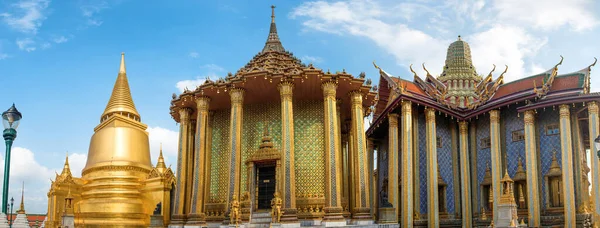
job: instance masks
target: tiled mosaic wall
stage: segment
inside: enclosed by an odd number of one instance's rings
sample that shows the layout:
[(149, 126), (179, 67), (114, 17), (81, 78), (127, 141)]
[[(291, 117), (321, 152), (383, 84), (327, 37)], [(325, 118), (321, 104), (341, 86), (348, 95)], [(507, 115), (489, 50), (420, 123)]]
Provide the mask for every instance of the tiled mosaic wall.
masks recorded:
[(324, 110), (323, 101), (293, 101), (294, 123), (294, 138), (295, 160), (296, 188), (296, 195), (307, 193), (316, 194), (324, 194), (325, 186), (325, 156), (324, 128), (323, 124), (324, 114)]
[(419, 150), (418, 154), (419, 158), (419, 172), (420, 196), (420, 213), (426, 214), (427, 212), (428, 199), (427, 198), (427, 164), (426, 131), (426, 119), (424, 113), (418, 115), (418, 122), (419, 146)]
[(541, 164), (541, 174), (540, 178), (542, 187), (542, 196), (540, 200), (542, 201), (542, 205), (545, 209), (546, 205), (546, 190), (545, 185), (546, 185), (544, 177), (547, 173), (549, 169), (551, 164), (553, 151), (556, 151), (557, 160), (560, 167), (562, 167), (561, 159), (560, 134), (550, 135), (546, 135), (546, 126), (549, 124), (559, 124), (559, 116), (558, 107), (553, 111), (552, 108), (548, 108), (544, 111), (542, 110), (538, 110), (538, 115), (536, 118), (538, 124), (538, 128), (540, 152), (539, 156)]
[[(513, 178), (515, 174), (518, 166), (518, 159), (521, 158), (525, 162), (525, 140), (513, 141), (513, 132), (518, 131), (522, 133), (524, 128), (523, 114), (518, 115), (515, 107), (508, 108), (502, 109), (501, 114), (501, 119), (504, 125), (505, 131), (506, 159), (509, 175)], [(523, 163), (524, 167), (525, 169), (525, 163)]]
[(242, 153), (241, 178), (241, 193), (248, 191), (248, 177), (247, 166), (245, 161), (257, 151), (262, 141), (263, 134), (266, 121), (273, 144), (275, 149), (281, 149), (281, 102), (275, 102), (273, 103), (264, 103), (245, 105), (243, 111), (242, 145), (241, 146)]
[(441, 148), (437, 148), (437, 152), (438, 164), (440, 170), (440, 174), (442, 178), (447, 184), (446, 189), (446, 208), (448, 213), (452, 215), (455, 211), (454, 194), (454, 183), (452, 152), (452, 144), (451, 131), (450, 127), (453, 126), (450, 122), (450, 118), (443, 115), (436, 115), (436, 132), (437, 136), (442, 140)]
[[(378, 164), (378, 179), (379, 187), (378, 191), (379, 191), (383, 190), (381, 189), (383, 185), (383, 181), (387, 176), (388, 178), (388, 138), (387, 133), (382, 140), (379, 142), (378, 147), (378, 160), (377, 158)], [(376, 199), (379, 200), (381, 199)]]
[[(489, 114), (485, 114), (479, 116), (476, 120), (477, 131), (476, 129), (477, 157), (477, 189), (472, 191), (472, 192), (477, 194), (478, 207), (481, 207), (481, 193), (480, 183), (483, 181), (487, 165), (489, 164), (491, 169), (491, 159), (490, 148), (483, 148), (482, 145), (481, 140), (485, 138), (489, 138), (490, 132)], [(481, 211), (481, 208), (480, 209), (477, 211)]]
[(223, 110), (217, 111), (213, 114), (212, 123), (212, 134), (211, 155), (210, 200), (227, 200), (227, 181), (228, 165), (227, 167), (229, 156), (228, 157), (229, 133), (229, 129), (230, 109), (225, 109)]

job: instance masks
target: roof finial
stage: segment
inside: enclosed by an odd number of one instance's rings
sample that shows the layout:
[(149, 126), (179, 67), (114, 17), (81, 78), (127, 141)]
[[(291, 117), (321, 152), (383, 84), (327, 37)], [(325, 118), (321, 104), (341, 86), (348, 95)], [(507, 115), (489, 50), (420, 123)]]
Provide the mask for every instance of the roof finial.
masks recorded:
[(160, 143), (160, 150), (158, 159), (156, 167), (161, 173), (165, 171), (166, 170), (166, 166), (164, 160), (162, 149), (162, 143)]
[(125, 64), (124, 53), (122, 53), (119, 73), (115, 82), (111, 96), (107, 105), (104, 112), (101, 117), (101, 123), (114, 113), (118, 113), (126, 117), (128, 117), (137, 121), (140, 121), (140, 117), (135, 107), (131, 94), (125, 69)]
[(126, 73), (125, 61), (124, 56), (124, 52), (122, 52), (121, 55), (121, 59), (119, 73)]
[(22, 189), (22, 196), (19, 210), (16, 212), (19, 214), (25, 214), (24, 203), (24, 182), (23, 180)]
[(458, 35), (458, 41), (462, 41), (461, 36), (462, 35)]
[(271, 19), (272, 17), (272, 22), (270, 23), (275, 23), (275, 6), (273, 5), (271, 6), (272, 10), (272, 14)]

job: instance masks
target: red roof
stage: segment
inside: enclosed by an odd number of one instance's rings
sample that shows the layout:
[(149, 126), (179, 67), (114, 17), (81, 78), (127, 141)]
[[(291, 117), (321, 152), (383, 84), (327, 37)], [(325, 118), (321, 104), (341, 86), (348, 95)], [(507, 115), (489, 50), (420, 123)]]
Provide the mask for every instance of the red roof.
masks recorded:
[[(40, 227), (47, 216), (44, 214), (26, 214), (27, 219), (29, 223), (30, 227), (34, 227), (36, 225), (36, 221)], [(13, 213), (12, 216), (10, 214), (6, 216), (9, 221), (16, 219), (17, 214), (15, 213)]]

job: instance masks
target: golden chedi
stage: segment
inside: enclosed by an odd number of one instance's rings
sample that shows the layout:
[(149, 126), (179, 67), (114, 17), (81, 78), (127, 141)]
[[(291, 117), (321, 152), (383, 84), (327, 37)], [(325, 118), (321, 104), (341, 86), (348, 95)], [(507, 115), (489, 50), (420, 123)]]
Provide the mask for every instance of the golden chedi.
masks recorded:
[[(53, 215), (50, 222), (45, 225), (49, 227), (58, 227), (63, 221), (64, 202), (60, 200), (65, 198), (65, 190), (74, 191), (74, 206), (75, 226), (80, 227), (147, 227), (151, 224), (151, 217), (156, 220), (152, 223), (161, 225), (168, 224), (170, 220), (170, 192), (173, 187), (174, 179), (173, 171), (165, 166), (161, 151), (156, 168), (151, 165), (147, 125), (143, 124), (133, 102), (129, 88), (125, 67), (124, 54), (122, 54), (119, 73), (109, 101), (91, 140), (86, 165), (82, 172), (82, 177), (79, 182), (69, 180), (80, 180), (71, 176), (70, 170), (63, 170), (63, 174), (57, 176), (49, 192), (49, 215)], [(68, 169), (67, 162), (65, 166)]]

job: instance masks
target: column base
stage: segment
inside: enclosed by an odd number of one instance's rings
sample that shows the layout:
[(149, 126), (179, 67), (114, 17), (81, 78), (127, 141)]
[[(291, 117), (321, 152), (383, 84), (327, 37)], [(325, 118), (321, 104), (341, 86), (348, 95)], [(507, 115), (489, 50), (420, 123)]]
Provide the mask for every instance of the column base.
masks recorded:
[(372, 220), (372, 217), (370, 213), (370, 208), (354, 208), (352, 215), (352, 220)]
[(187, 216), (185, 215), (177, 215), (177, 214), (172, 216), (171, 223), (169, 226), (170, 228), (171, 226), (178, 227), (183, 227), (185, 225), (187, 218)]
[(288, 223), (290, 224), (297, 223), (299, 224), (297, 216), (297, 209), (295, 208), (285, 208), (282, 210), (283, 214), (282, 214), (279, 222), (283, 224)]
[(347, 225), (346, 221), (342, 215), (342, 208), (340, 207), (325, 207), (324, 210), (325, 214), (323, 218), (322, 225), (326, 227), (330, 227), (345, 226)]
[(186, 228), (189, 227), (195, 227), (193, 228), (200, 227), (207, 227), (207, 226), (204, 213), (200, 213), (198, 214), (188, 214), (187, 217), (187, 221), (185, 225)]
[(398, 224), (398, 221), (397, 217), (395, 213), (396, 209), (392, 207), (388, 207), (390, 208), (379, 208), (379, 218), (378, 223), (381, 224)]

